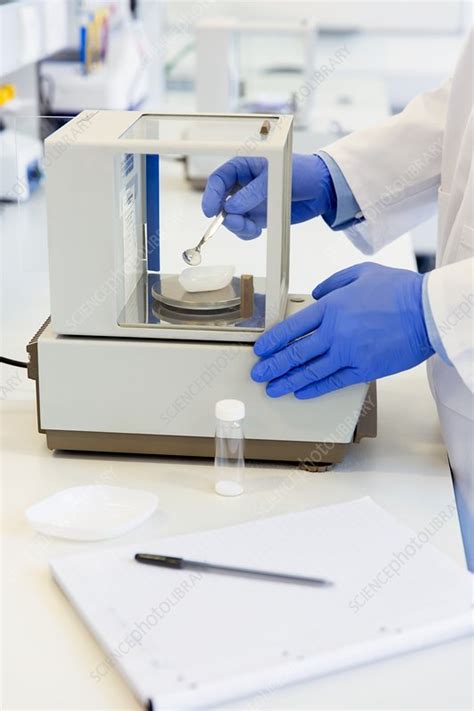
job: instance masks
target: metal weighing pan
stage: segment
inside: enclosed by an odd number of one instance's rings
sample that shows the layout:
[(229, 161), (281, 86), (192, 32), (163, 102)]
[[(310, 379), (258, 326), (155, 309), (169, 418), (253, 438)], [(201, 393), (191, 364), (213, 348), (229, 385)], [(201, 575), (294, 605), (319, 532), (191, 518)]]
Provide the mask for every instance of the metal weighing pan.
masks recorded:
[(175, 311), (191, 313), (195, 315), (199, 314), (224, 314), (240, 308), (241, 298), (240, 279), (235, 276), (227, 287), (219, 290), (203, 292), (186, 292), (180, 284), (177, 275), (159, 275), (151, 288), (152, 298), (159, 303), (161, 307), (166, 307), (167, 312)]

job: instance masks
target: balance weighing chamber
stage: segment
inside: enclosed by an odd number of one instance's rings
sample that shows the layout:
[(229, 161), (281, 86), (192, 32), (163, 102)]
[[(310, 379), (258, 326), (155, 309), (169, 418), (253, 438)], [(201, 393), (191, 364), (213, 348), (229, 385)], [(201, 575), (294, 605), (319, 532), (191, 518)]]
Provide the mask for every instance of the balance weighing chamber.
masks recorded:
[[(116, 111), (83, 112), (45, 140), (51, 315), (29, 344), (29, 375), (36, 380), (38, 424), (52, 449), (213, 457), (214, 451), (214, 404), (220, 399), (235, 398), (246, 403), (246, 457), (300, 462), (309, 468), (323, 468), (341, 460), (353, 440), (375, 435), (376, 408), (374, 388), (360, 383), (313, 400), (299, 401), (290, 395), (274, 401), (248, 376), (255, 360), (252, 345), (262, 332), (313, 301), (310, 295), (288, 293), (292, 135), (291, 115), (195, 114), (185, 115)], [(182, 155), (215, 156), (220, 162), (236, 155), (266, 161), (267, 186), (266, 229), (253, 248), (222, 227), (203, 252), (203, 262), (216, 260), (212, 250), (218, 247), (235, 268), (234, 278), (222, 290), (186, 293), (177, 277), (185, 267), (181, 252), (196, 243), (209, 222), (190, 198), (185, 181), (175, 179)], [(196, 223), (196, 233), (189, 234), (189, 225)], [(58, 153), (58, 144), (66, 144), (68, 149)]]

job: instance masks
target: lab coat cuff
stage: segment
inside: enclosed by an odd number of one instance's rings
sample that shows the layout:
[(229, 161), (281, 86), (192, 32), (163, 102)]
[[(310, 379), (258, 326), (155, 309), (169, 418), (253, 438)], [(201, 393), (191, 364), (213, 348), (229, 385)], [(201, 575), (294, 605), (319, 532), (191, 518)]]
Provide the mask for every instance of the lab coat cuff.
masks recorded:
[(363, 215), (350, 187), (337, 163), (329, 154), (324, 151), (319, 151), (316, 154), (325, 164), (330, 174), (334, 187), (337, 199), (337, 207), (335, 216), (331, 221), (323, 215), (323, 218), (328, 226), (335, 231), (344, 230), (364, 220)]
[(422, 285), (422, 304), (428, 337), (432, 347), (440, 357), (446, 364), (451, 366), (453, 365), (447, 354), (434, 319), (429, 299), (428, 288), (428, 281), (429, 273), (424, 275)]

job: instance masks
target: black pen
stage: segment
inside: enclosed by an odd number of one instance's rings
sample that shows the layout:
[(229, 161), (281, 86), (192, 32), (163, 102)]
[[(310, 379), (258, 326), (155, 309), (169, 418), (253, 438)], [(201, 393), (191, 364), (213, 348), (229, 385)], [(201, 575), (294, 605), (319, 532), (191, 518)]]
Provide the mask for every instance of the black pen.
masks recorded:
[(304, 585), (326, 587), (334, 585), (331, 581), (323, 579), (296, 575), (291, 575), (274, 572), (243, 568), (225, 566), (189, 560), (181, 558), (161, 555), (157, 554), (137, 553), (134, 560), (144, 564), (174, 569), (196, 570), (202, 572), (206, 572), (256, 578), (277, 582), (290, 583)]

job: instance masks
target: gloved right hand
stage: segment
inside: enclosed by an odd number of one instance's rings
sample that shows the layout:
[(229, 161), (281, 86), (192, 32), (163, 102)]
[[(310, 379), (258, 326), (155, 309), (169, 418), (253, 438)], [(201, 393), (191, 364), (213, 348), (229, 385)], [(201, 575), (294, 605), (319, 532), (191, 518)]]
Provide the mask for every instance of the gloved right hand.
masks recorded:
[[(202, 210), (207, 217), (216, 216), (225, 207), (226, 216), (223, 224), (242, 239), (252, 239), (259, 236), (267, 223), (267, 198), (268, 170), (267, 161), (263, 158), (250, 158), (235, 157), (222, 165), (209, 176), (202, 199)], [(331, 176), (324, 162), (319, 156), (313, 155), (293, 154), (292, 166), (291, 224), (299, 223), (323, 214), (331, 223), (335, 216), (337, 205), (337, 199)], [(238, 192), (225, 199), (235, 188)]]
[(317, 301), (284, 320), (263, 334), (255, 343), (254, 352), (262, 359), (253, 367), (251, 376), (256, 382), (267, 382), (267, 394), (276, 398), (293, 392), (298, 399), (313, 398), (343, 387), (384, 377), (413, 367), (435, 354), (428, 336), (422, 298), (423, 276), (410, 270), (390, 268), (375, 263), (361, 263), (336, 273), (313, 289), (313, 296)]

